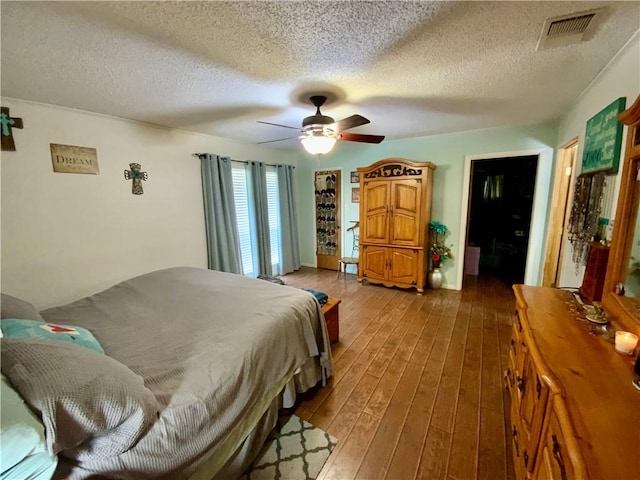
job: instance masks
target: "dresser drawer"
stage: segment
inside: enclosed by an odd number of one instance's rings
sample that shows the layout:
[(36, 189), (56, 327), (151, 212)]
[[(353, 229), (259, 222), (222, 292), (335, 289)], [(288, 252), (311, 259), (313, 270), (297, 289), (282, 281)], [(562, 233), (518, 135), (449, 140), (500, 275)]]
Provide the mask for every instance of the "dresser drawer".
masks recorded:
[(550, 401), (550, 408), (546, 417), (540, 442), (539, 451), (534, 472), (532, 478), (536, 480), (556, 480), (587, 479), (588, 475), (569, 419), (564, 400), (561, 396), (557, 395)]

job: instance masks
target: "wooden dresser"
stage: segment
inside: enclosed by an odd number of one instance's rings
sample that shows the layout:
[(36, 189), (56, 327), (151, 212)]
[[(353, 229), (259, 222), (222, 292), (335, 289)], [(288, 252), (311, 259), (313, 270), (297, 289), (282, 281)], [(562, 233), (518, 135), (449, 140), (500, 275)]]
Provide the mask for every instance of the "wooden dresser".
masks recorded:
[(426, 279), (427, 259), (428, 224), (430, 220), (433, 176), (435, 166), (429, 162), (415, 162), (399, 158), (389, 158), (377, 162), (369, 167), (358, 168), (360, 183), (360, 234), (359, 238), (360, 266), (357, 280), (404, 288), (416, 288), (419, 293), (423, 292)]
[(570, 292), (550, 288), (515, 285), (516, 311), (509, 351), (509, 365), (505, 373), (505, 383), (510, 395), (510, 437), (516, 479), (640, 479), (640, 393), (631, 384), (633, 377), (633, 357), (620, 355), (614, 349), (614, 345), (603, 336), (589, 334), (590, 323), (577, 319), (581, 314), (578, 304)]

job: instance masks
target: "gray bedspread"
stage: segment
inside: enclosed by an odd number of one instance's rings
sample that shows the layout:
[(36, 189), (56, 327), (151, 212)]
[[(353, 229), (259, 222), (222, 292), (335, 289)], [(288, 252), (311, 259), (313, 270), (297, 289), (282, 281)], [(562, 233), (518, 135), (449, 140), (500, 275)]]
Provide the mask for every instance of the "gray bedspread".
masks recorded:
[(331, 368), (330, 351), (320, 306), (311, 294), (294, 288), (225, 273), (188, 267), (178, 267), (151, 273), (126, 281), (100, 293), (65, 306), (52, 308), (41, 312), (46, 321), (82, 326), (91, 330), (108, 355), (122, 363), (144, 378), (145, 385), (153, 392), (160, 406), (159, 419), (132, 449), (114, 457), (89, 459), (75, 466), (69, 478), (88, 478), (95, 474), (118, 478), (185, 478), (210, 455), (219, 455), (222, 461), (236, 449), (245, 430), (253, 427), (247, 419), (253, 417), (280, 393), (275, 387), (284, 383), (295, 372), (306, 366), (307, 377), (299, 389), (307, 388), (320, 379), (321, 362), (328, 377)]

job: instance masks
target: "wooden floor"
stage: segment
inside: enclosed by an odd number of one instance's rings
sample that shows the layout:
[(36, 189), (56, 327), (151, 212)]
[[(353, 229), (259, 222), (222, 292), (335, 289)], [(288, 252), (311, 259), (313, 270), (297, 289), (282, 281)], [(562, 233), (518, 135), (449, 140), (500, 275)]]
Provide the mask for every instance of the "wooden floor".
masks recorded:
[(463, 291), (427, 290), (422, 297), (411, 291), (358, 284), (354, 275), (341, 274), (337, 280), (335, 271), (305, 268), (282, 278), (289, 285), (315, 289), (342, 299), (340, 307), (340, 341), (333, 346), (334, 375), (328, 386), (305, 395), (294, 413), (338, 438), (338, 444), (319, 475), (318, 479), (459, 479), (513, 479), (509, 445), (505, 439), (505, 401), (502, 376), (506, 366), (515, 301), (511, 288), (492, 277), (468, 276)]

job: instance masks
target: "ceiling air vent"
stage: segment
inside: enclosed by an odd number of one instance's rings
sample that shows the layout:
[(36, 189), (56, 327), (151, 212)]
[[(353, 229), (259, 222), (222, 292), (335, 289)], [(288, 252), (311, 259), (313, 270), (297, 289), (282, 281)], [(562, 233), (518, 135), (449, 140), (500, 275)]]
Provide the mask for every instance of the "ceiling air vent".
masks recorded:
[(536, 51), (549, 49), (581, 42), (589, 40), (594, 32), (603, 15), (603, 8), (593, 10), (585, 11), (563, 16), (550, 18), (545, 21), (542, 32), (537, 44)]

